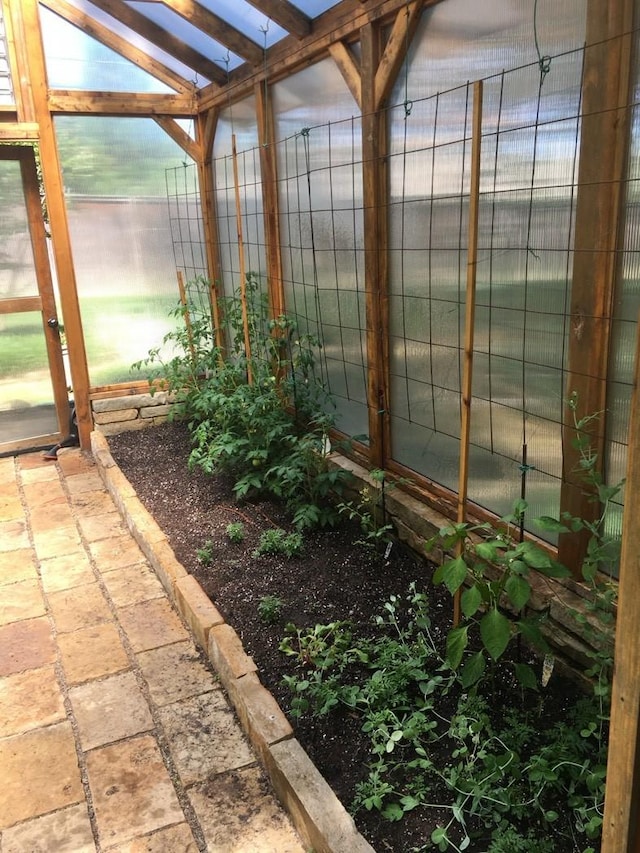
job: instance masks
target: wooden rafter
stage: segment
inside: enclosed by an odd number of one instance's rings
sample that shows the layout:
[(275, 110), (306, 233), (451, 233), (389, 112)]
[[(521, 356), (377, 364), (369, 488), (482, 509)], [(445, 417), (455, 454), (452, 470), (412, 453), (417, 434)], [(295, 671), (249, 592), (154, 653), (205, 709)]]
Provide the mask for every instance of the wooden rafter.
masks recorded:
[[(381, 24), (396, 20), (399, 12), (402, 16), (403, 34), (406, 30), (406, 0), (383, 0), (372, 7), (366, 7), (358, 0), (345, 0), (314, 20), (312, 35), (298, 41), (290, 36), (279, 42), (269, 49), (265, 68), (248, 69), (243, 65), (230, 74), (230, 90), (223, 91), (205, 86), (199, 93), (201, 108), (228, 103), (230, 97), (234, 102), (250, 95), (255, 83), (266, 78), (272, 83), (284, 78), (327, 55), (331, 45), (339, 41), (352, 42), (358, 40), (361, 29), (371, 21)], [(420, 9), (435, 5), (443, 0), (419, 0)], [(390, 70), (384, 73), (389, 80), (394, 76)], [(384, 88), (379, 84), (379, 94)], [(400, 65), (404, 57), (400, 53)]]
[(193, 91), (194, 86), (183, 77), (169, 68), (165, 65), (142, 52), (128, 41), (115, 33), (84, 11), (65, 0), (40, 0), (40, 5), (45, 7), (137, 66), (149, 74), (175, 90), (184, 94)]
[(312, 29), (312, 20), (287, 0), (246, 0), (253, 6), (291, 34), (294, 38), (301, 39), (309, 35)]
[(193, 0), (163, 0), (163, 5), (175, 12), (191, 24), (218, 41), (231, 51), (254, 65), (263, 61), (263, 50), (259, 45), (232, 26), (222, 18), (210, 11)]
[(93, 4), (150, 42), (156, 45), (173, 57), (216, 84), (223, 85), (226, 81), (226, 74), (220, 67), (175, 36), (127, 5), (123, 0), (92, 0)]
[(98, 115), (117, 115), (150, 116), (160, 115), (190, 117), (196, 112), (194, 98), (183, 95), (170, 95), (143, 93), (136, 94), (117, 92), (82, 92), (66, 90), (51, 90), (49, 94), (49, 108), (52, 113), (67, 114), (80, 113)]

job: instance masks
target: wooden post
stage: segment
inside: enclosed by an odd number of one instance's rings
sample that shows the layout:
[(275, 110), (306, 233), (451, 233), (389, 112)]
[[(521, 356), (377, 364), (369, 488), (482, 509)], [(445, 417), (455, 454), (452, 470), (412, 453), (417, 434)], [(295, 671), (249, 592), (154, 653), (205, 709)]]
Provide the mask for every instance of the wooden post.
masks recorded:
[(640, 849), (640, 833), (638, 825), (640, 810), (640, 528), (638, 521), (640, 512), (640, 334), (637, 338), (634, 384), (629, 430), (627, 471), (617, 614), (614, 667), (602, 848), (602, 853), (637, 853)]
[[(580, 416), (605, 412), (612, 309), (619, 266), (619, 248), (623, 221), (624, 187), (630, 135), (631, 50), (635, 0), (589, 0), (587, 7), (587, 30), (583, 79), (582, 116), (568, 351), (567, 395), (577, 393)], [(572, 412), (566, 406), (563, 433), (563, 478), (561, 490), (561, 511), (594, 521), (600, 511), (586, 490), (579, 468), (579, 454), (573, 445), (575, 435)], [(559, 559), (579, 577), (589, 538), (586, 530), (584, 535), (564, 534), (559, 537)], [(588, 425), (593, 431), (591, 443), (601, 465), (604, 451), (604, 416)]]
[[(457, 523), (464, 523), (466, 519), (468, 492), (469, 451), (470, 438), (474, 335), (475, 323), (476, 285), (481, 153), (482, 111), (483, 85), (481, 80), (473, 85), (473, 116), (468, 235), (466, 297), (465, 310), (465, 329), (463, 379), (461, 401), (461, 423)], [(454, 597), (454, 608), (453, 621), (454, 627), (458, 626), (461, 617), (460, 604), (462, 590), (458, 589)], [(462, 545), (458, 545), (458, 555), (461, 555)]]
[(367, 328), (366, 332), (368, 367), (367, 371), (369, 428), (369, 460), (372, 466), (380, 468), (384, 465), (388, 431), (388, 415), (387, 406), (389, 382), (388, 373), (389, 358), (388, 341), (388, 214), (387, 206), (388, 186), (386, 158), (387, 150), (387, 117), (385, 112), (380, 110), (375, 97), (375, 79), (382, 52), (382, 35), (380, 25), (368, 23), (361, 32), (363, 199), (364, 209), (365, 289)]
[(177, 270), (177, 277), (180, 299), (183, 309), (183, 313), (187, 335), (188, 343), (192, 360), (195, 364), (196, 355), (193, 340), (192, 328), (185, 287), (184, 276), (181, 270)]
[(9, 0), (8, 7), (11, 15), (13, 36), (23, 45), (22, 58), (26, 57), (27, 69), (20, 69), (21, 77), (30, 80), (34, 114), (40, 130), (40, 158), (48, 211), (63, 316), (69, 351), (69, 361), (80, 442), (82, 449), (90, 448), (90, 434), (93, 427), (89, 395), (89, 380), (85, 348), (62, 181), (54, 126), (48, 103), (48, 89), (37, 0)]
[(247, 378), (250, 385), (254, 382), (251, 365), (251, 342), (249, 328), (248, 311), (246, 289), (246, 276), (242, 219), (236, 143), (235, 132), (232, 136), (232, 155), (235, 195), (237, 232), (240, 278), (240, 292), (245, 352), (247, 363)]
[(197, 161), (200, 192), (200, 198), (209, 284), (209, 294), (216, 347), (222, 352), (225, 344), (220, 313), (218, 286), (220, 275), (219, 246), (213, 177), (212, 151), (219, 112), (215, 107), (198, 116), (196, 123), (196, 137), (200, 147), (200, 155)]

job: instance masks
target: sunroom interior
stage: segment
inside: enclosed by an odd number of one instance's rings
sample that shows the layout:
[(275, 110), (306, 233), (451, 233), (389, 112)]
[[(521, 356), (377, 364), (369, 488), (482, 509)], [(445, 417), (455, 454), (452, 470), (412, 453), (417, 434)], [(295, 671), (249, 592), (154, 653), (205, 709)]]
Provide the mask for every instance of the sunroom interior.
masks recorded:
[[(0, 195), (3, 207), (0, 258), (0, 452), (6, 455), (58, 442), (68, 434), (73, 410), (80, 445), (89, 448), (96, 401), (147, 392), (145, 368), (134, 368), (172, 327), (171, 312), (185, 292), (206, 312), (251, 275), (267, 295), (273, 316), (285, 313), (322, 343), (320, 372), (336, 406), (335, 435), (349, 439), (358, 461), (408, 479), (419, 500), (448, 517), (498, 517), (524, 496), (533, 515), (593, 517), (593, 502), (579, 479), (574, 415), (585, 416), (604, 483), (628, 481), (606, 516), (610, 532), (622, 537), (623, 516), (634, 503), (634, 390), (640, 286), (640, 25), (634, 0), (485, 0), (127, 0), (2, 0), (0, 27)], [(578, 566), (584, 542), (548, 539), (569, 567)], [(625, 528), (622, 553), (637, 561), (633, 532)]]

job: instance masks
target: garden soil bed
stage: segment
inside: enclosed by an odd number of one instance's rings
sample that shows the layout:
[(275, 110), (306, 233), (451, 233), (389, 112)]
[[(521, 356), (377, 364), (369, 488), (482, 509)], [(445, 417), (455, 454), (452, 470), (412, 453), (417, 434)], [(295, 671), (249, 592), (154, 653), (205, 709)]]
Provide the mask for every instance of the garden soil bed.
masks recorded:
[[(451, 624), (451, 600), (445, 591), (430, 586), (431, 566), (400, 544), (395, 544), (387, 560), (384, 555), (354, 543), (360, 536), (359, 528), (350, 523), (305, 534), (304, 554), (289, 560), (280, 556), (252, 556), (262, 532), (271, 528), (292, 529), (283, 508), (271, 502), (236, 502), (229, 478), (205, 476), (200, 470), (188, 470), (189, 439), (185, 426), (171, 422), (148, 430), (124, 433), (108, 439), (114, 459), (167, 536), (178, 560), (200, 583), (207, 595), (238, 633), (248, 654), (255, 660), (262, 681), (287, 713), (292, 696), (281, 680), (295, 671), (292, 661), (279, 650), (286, 622), (302, 627), (345, 619), (368, 630), (391, 594), (404, 595), (413, 581), (429, 592), (434, 637), (443, 640)], [(356, 784), (364, 777), (369, 758), (368, 743), (355, 716), (345, 713), (319, 719), (304, 717), (293, 721), (296, 735), (311, 758), (346, 807), (352, 802)], [(359, 829), (379, 853), (432, 849), (429, 840), (434, 826), (450, 817), (450, 812), (417, 809), (398, 822), (383, 820), (378, 812), (360, 810), (355, 818)], [(561, 718), (576, 688), (556, 680), (555, 695), (547, 696), (545, 707)], [(282, 610), (273, 625), (260, 616), (259, 605), (266, 595), (282, 600)], [(521, 691), (514, 686), (511, 693), (503, 686), (496, 700), (496, 714), (521, 703)], [(229, 523), (243, 523), (246, 535), (241, 543), (230, 542), (226, 530)], [(211, 559), (204, 562), (197, 552), (207, 544)], [(471, 845), (468, 853), (482, 853), (486, 846)], [(557, 853), (573, 853), (574, 845), (556, 849)]]

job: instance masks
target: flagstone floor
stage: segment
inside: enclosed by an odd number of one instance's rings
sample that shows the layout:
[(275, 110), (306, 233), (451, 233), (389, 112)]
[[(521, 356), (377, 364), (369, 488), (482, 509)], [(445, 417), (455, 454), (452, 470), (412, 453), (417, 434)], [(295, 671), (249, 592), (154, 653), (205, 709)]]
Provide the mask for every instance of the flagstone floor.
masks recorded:
[(0, 459), (0, 850), (4, 853), (75, 853), (87, 851), (175, 853), (301, 853), (305, 850), (276, 799), (206, 659), (199, 652), (152, 570), (124, 525), (89, 456), (76, 449), (61, 450), (57, 462), (45, 461), (40, 453)]

